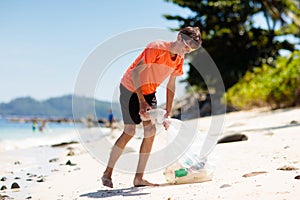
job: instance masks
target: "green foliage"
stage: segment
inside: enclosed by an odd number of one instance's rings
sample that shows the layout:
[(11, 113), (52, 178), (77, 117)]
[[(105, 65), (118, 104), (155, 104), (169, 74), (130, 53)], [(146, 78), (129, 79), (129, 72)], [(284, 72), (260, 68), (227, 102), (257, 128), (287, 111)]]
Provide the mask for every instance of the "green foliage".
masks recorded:
[[(193, 13), (188, 17), (165, 15), (165, 19), (178, 21), (180, 26), (177, 30), (186, 26), (197, 26), (201, 28), (203, 42), (203, 46), (215, 62), (220, 72), (224, 82), (225, 89), (229, 88), (239, 81), (245, 74), (248, 70), (265, 65), (275, 66), (274, 62), (282, 49), (292, 52), (295, 50), (295, 43), (285, 40), (277, 40), (282, 36), (291, 35), (299, 39), (300, 35), (300, 5), (299, 1), (291, 0), (270, 1), (252, 0), (207, 0), (203, 1), (187, 0), (164, 0), (173, 3), (182, 7), (190, 9)], [(208, 83), (202, 83), (206, 79), (199, 78), (199, 74), (191, 65), (187, 80), (192, 85), (199, 85), (201, 87)], [(267, 26), (263, 28), (254, 26), (254, 17), (259, 13), (263, 15)], [(190, 56), (201, 56), (201, 49), (196, 54)], [(200, 75), (204, 76), (212, 76), (209, 73)]]
[(274, 109), (300, 105), (300, 51), (295, 51), (288, 57), (278, 57), (276, 61), (275, 67), (265, 64), (259, 68), (255, 68), (250, 72), (249, 70), (240, 81), (227, 91), (226, 95), (224, 95), (224, 99), (226, 100), (229, 105), (242, 109), (248, 109), (259, 106), (270, 106)]

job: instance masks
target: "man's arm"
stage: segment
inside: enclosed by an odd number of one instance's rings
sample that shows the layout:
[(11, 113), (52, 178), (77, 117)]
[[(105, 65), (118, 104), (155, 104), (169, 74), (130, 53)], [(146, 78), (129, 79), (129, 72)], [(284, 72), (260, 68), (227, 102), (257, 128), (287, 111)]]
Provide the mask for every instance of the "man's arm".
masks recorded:
[(175, 92), (176, 76), (173, 76), (171, 75), (167, 84), (166, 95), (166, 116), (170, 116), (171, 114), (173, 101)]
[(140, 74), (144, 69), (145, 71), (146, 65), (143, 59), (142, 59), (134, 69), (133, 68), (132, 75), (133, 81), (136, 92), (139, 100), (140, 108), (140, 115), (144, 116), (142, 117), (148, 117), (144, 115), (148, 109), (152, 109), (151, 108), (146, 101), (142, 93), (142, 87), (140, 78)]

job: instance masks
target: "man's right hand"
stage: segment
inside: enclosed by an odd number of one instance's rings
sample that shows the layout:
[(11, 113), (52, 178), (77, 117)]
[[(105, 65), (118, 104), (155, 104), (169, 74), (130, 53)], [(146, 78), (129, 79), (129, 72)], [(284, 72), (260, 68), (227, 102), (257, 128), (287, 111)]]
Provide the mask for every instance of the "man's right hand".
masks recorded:
[[(140, 104), (140, 109), (139, 113), (141, 117), (141, 119), (149, 119), (150, 120), (148, 115), (147, 112), (147, 111), (151, 109), (151, 108), (147, 102), (146, 101), (142, 101), (138, 104)], [(145, 121), (147, 120), (143, 120)]]

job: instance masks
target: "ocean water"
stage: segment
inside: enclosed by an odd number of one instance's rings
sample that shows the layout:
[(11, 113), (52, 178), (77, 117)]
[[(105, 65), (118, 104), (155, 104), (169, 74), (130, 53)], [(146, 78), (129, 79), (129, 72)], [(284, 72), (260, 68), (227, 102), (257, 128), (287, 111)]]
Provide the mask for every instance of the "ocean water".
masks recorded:
[(22, 149), (46, 145), (58, 144), (64, 142), (79, 141), (79, 137), (77, 133), (77, 128), (81, 128), (85, 127), (80, 125), (76, 125), (73, 123), (52, 123), (48, 122), (42, 132), (39, 129), (40, 124), (38, 123), (34, 132), (32, 126), (33, 124), (29, 122), (20, 123), (18, 122), (13, 122), (9, 121), (4, 118), (0, 118), (0, 152), (12, 150), (17, 149)]

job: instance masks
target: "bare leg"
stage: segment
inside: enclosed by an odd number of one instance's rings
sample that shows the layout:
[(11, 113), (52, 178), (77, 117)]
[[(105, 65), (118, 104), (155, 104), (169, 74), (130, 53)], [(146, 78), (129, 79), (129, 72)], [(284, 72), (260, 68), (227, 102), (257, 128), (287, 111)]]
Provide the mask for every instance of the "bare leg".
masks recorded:
[(103, 174), (102, 178), (102, 182), (104, 186), (110, 187), (112, 188), (113, 186), (111, 178), (114, 166), (122, 153), (127, 143), (128, 143), (135, 133), (135, 125), (131, 124), (125, 124), (124, 131), (120, 137), (118, 138), (113, 147), (111, 152), (107, 167)]
[(134, 186), (158, 186), (158, 184), (154, 184), (147, 181), (143, 179), (144, 172), (152, 147), (155, 136), (156, 130), (155, 125), (151, 124), (151, 121), (149, 121), (143, 122), (144, 130), (144, 138), (141, 145), (140, 149), (140, 153), (139, 160), (136, 173), (135, 175), (134, 182), (133, 181)]

